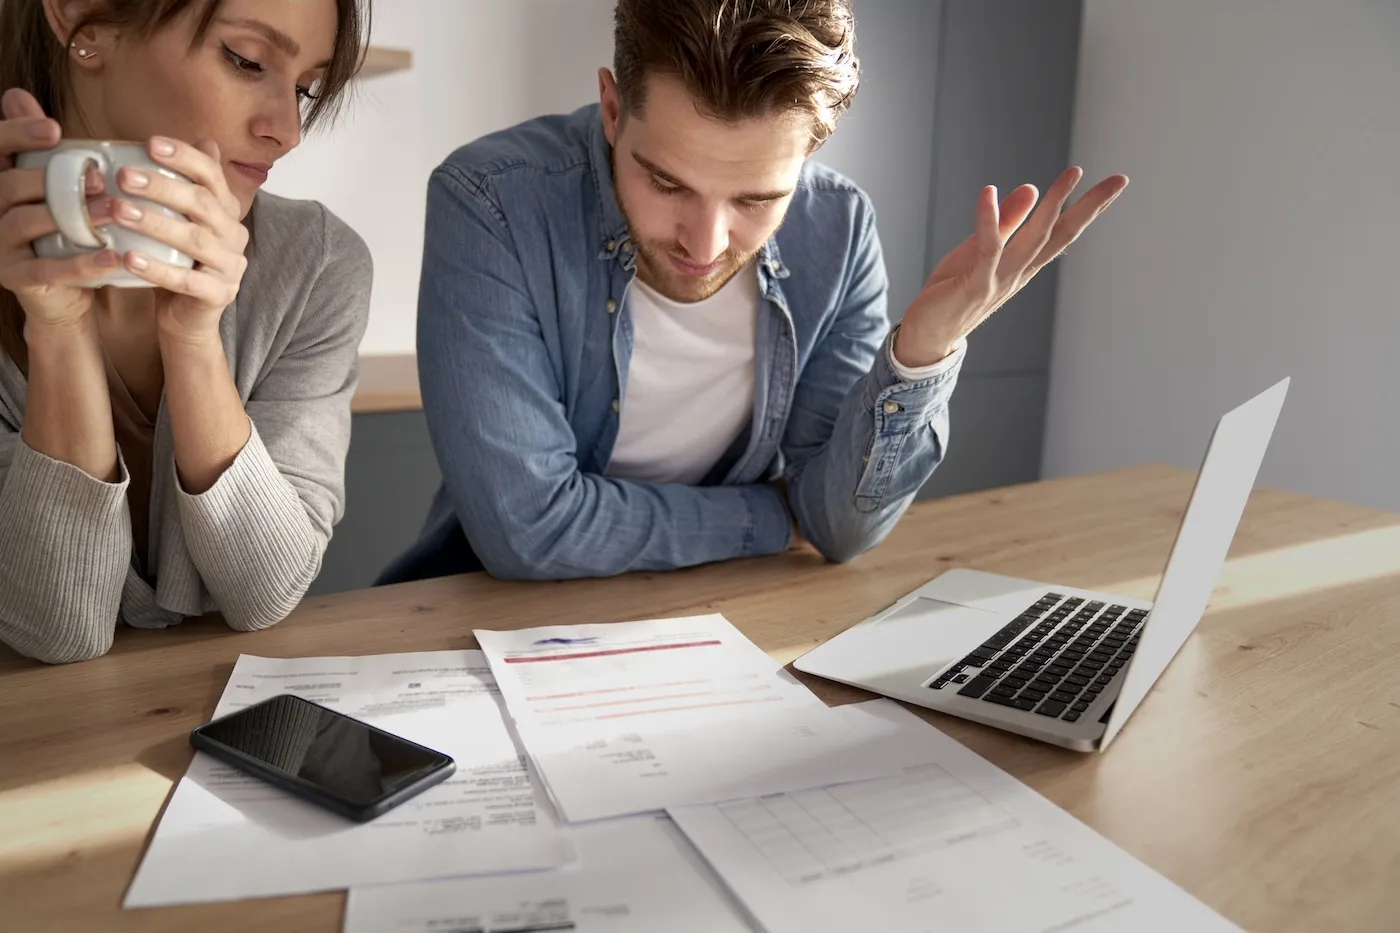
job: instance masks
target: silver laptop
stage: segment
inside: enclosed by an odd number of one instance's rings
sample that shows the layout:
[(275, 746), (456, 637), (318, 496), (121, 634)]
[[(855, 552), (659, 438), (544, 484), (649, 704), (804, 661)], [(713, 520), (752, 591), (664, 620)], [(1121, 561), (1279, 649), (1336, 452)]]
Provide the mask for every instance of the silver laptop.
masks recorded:
[(1269, 443), (1289, 385), (1287, 378), (1222, 417), (1212, 436), (1153, 603), (966, 569), (950, 570), (796, 660), (796, 669), (1076, 751), (1103, 750), (1109, 745), (1192, 632), (1206, 608)]

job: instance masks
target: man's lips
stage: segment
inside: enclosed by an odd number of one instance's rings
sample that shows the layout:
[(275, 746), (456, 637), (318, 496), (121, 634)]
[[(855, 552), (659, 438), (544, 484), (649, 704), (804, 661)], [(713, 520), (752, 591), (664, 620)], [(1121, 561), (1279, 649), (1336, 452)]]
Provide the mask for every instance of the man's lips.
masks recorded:
[(703, 277), (711, 274), (719, 269), (723, 263), (719, 260), (703, 265), (699, 265), (680, 258), (671, 253), (667, 255), (675, 268), (684, 275), (695, 277)]

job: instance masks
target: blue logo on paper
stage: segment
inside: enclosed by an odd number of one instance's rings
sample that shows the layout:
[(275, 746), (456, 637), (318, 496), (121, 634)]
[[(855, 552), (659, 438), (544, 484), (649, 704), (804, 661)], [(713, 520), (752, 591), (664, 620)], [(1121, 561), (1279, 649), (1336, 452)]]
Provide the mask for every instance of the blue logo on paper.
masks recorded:
[(572, 638), (555, 637), (546, 639), (538, 640), (532, 643), (534, 645), (568, 645), (589, 644), (597, 641), (598, 637)]

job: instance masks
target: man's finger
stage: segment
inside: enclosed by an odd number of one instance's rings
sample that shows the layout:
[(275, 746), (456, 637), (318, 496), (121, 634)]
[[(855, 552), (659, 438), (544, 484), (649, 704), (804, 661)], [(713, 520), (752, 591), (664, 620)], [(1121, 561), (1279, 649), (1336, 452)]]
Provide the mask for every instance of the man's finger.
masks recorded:
[(1032, 276), (1066, 249), (1122, 192), (1128, 184), (1127, 176), (1117, 175), (1105, 179), (1088, 191), (1068, 210), (1064, 213), (1056, 224), (1049, 239), (1027, 269), (1027, 278)]
[(1082, 169), (1071, 167), (1062, 172), (1052, 185), (1031, 220), (1017, 232), (1005, 250), (1002, 266), (1002, 279), (1009, 284), (1020, 278), (1034, 258), (1038, 256), (1050, 240), (1064, 205), (1083, 176)]

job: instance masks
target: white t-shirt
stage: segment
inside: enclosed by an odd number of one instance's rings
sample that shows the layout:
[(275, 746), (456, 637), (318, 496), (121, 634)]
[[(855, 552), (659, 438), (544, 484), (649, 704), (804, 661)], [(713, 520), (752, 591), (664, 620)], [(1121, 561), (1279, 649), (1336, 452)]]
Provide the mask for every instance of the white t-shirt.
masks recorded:
[[(627, 297), (634, 337), (625, 398), (621, 400), (619, 432), (606, 473), (610, 476), (656, 483), (696, 484), (707, 475), (748, 424), (753, 411), (756, 323), (760, 300), (756, 267), (750, 262), (713, 296), (695, 303), (679, 303), (665, 297), (635, 278)], [(966, 340), (960, 340), (953, 354), (933, 364), (912, 369), (889, 357), (895, 376), (907, 382), (931, 378), (954, 366), (965, 352)]]
[(757, 271), (750, 262), (708, 299), (691, 303), (674, 302), (635, 278), (626, 298), (634, 337), (625, 397), (620, 400), (620, 429), (606, 474), (653, 483), (697, 484), (704, 477), (743, 431), (752, 416), (754, 396), (754, 357), (759, 300)]

